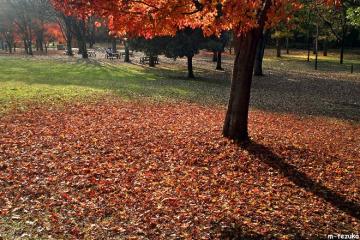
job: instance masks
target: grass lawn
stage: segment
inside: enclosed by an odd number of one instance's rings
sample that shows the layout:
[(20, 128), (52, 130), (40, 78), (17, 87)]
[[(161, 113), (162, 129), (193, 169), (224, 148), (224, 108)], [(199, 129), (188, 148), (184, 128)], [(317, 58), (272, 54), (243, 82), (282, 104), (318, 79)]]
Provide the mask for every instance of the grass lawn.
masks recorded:
[(125, 99), (144, 98), (148, 98), (154, 100), (183, 100), (207, 103), (225, 102), (227, 97), (226, 91), (228, 87), (228, 82), (218, 82), (190, 81), (180, 77), (174, 78), (169, 78), (168, 76), (175, 73), (171, 70), (167, 70), (163, 77), (164, 70), (147, 70), (139, 66), (128, 64), (124, 64), (116, 66), (106, 63), (102, 63), (91, 61), (74, 60), (69, 62), (54, 60), (43, 60), (27, 58), (16, 58), (0, 57), (0, 109), (4, 111), (19, 103), (28, 101), (53, 102), (61, 100), (69, 100), (75, 98), (81, 99), (99, 96), (105, 94), (115, 94)]

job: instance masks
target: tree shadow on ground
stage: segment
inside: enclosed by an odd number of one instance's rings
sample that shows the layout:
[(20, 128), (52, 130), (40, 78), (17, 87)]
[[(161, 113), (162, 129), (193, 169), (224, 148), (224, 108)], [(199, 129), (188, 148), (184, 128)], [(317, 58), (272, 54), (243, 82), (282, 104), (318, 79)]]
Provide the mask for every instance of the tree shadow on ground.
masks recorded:
[(267, 147), (263, 145), (259, 144), (255, 142), (251, 142), (244, 144), (242, 144), (239, 146), (245, 149), (253, 156), (259, 159), (272, 168), (277, 170), (282, 175), (292, 182), (298, 187), (312, 193), (318, 197), (331, 204), (335, 208), (346, 213), (351, 216), (359, 220), (360, 220), (360, 204), (356, 202), (349, 201), (345, 197), (323, 185), (321, 182), (317, 182), (310, 178), (307, 174), (300, 171), (294, 166), (288, 163), (283, 159)]
[[(218, 238), (225, 240), (247, 240), (278, 239), (273, 236), (275, 235), (282, 236), (286, 235), (287, 237), (286, 239), (301, 239), (305, 239), (306, 237), (296, 229), (292, 226), (290, 224), (286, 224), (282, 227), (285, 229), (275, 233), (263, 234), (258, 233), (252, 230), (247, 226), (240, 223), (234, 219), (228, 219), (226, 220), (222, 220), (218, 222), (213, 222), (211, 227), (211, 231), (218, 233)], [(214, 235), (211, 239), (217, 239)], [(319, 239), (321, 238), (316, 238)]]

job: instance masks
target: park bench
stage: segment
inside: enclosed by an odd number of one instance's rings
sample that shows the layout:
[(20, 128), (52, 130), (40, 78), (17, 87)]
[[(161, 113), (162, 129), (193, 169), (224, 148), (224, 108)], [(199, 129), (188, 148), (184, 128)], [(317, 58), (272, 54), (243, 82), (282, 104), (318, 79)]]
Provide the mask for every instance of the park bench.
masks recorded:
[(91, 57), (96, 57), (96, 52), (93, 50), (89, 50), (88, 52), (88, 56)]
[[(123, 56), (125, 57), (126, 56), (126, 52), (124, 51), (120, 51), (120, 57), (124, 57)], [(134, 55), (133, 51), (129, 51), (129, 56), (131, 57), (135, 56)]]
[[(140, 58), (140, 63), (143, 64), (149, 64), (150, 60), (150, 56), (145, 56)], [(158, 56), (153, 56), (154, 62), (155, 64), (159, 64), (159, 60)]]
[(109, 59), (114, 60), (115, 58), (118, 59), (120, 58), (120, 54), (116, 52), (115, 53), (109, 50), (106, 50), (105, 57), (107, 59)]

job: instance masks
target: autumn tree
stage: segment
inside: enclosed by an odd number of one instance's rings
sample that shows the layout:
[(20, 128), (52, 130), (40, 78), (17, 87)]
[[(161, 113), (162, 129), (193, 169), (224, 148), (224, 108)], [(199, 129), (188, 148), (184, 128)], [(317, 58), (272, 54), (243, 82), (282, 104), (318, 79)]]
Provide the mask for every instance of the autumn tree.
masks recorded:
[(187, 58), (188, 78), (195, 78), (193, 71), (193, 57), (200, 52), (199, 51), (205, 40), (201, 29), (197, 29), (185, 28), (185, 29), (178, 31), (174, 37), (169, 39), (165, 48), (165, 54), (167, 57), (177, 59), (175, 58), (181, 57), (179, 58), (185, 57)]
[(239, 141), (248, 140), (248, 116), (253, 69), (258, 42), (265, 28), (275, 24), (288, 16), (292, 9), (301, 7), (297, 0), (258, 0), (254, 1), (240, 0), (212, 0), (208, 1), (192, 0), (146, 0), (140, 1), (130, 0), (124, 1), (110, 0), (106, 1), (70, 0), (52, 0), (56, 3), (63, 2), (67, 5), (62, 10), (66, 12), (77, 8), (78, 15), (84, 17), (92, 14), (96, 14), (109, 21), (109, 28), (118, 35), (137, 36), (142, 36), (146, 38), (152, 38), (156, 36), (175, 35), (177, 30), (187, 27), (199, 27), (203, 29), (205, 35), (220, 35), (223, 31), (232, 30), (236, 33), (234, 41), (236, 54), (232, 79), (230, 99), (223, 132), (226, 137)]
[(144, 52), (148, 57), (149, 55), (149, 66), (151, 67), (155, 67), (155, 57), (161, 54), (165, 54), (165, 46), (167, 46), (170, 41), (170, 37), (155, 37), (151, 39), (147, 39), (143, 37), (140, 37), (136, 38), (130, 39), (128, 43), (131, 49)]
[(213, 52), (213, 62), (216, 62), (216, 70), (223, 70), (222, 65), (222, 54), (225, 50), (225, 46), (229, 43), (230, 39), (230, 33), (229, 31), (225, 31), (220, 34), (220, 36), (212, 36), (205, 38), (205, 40), (202, 47)]

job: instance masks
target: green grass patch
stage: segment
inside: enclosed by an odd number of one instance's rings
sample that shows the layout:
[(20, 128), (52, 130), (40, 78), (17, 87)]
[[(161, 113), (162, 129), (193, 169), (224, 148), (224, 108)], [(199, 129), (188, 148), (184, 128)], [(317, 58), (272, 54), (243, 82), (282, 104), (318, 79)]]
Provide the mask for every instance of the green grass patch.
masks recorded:
[(162, 101), (182, 100), (203, 103), (225, 103), (227, 98), (227, 90), (230, 82), (218, 81), (206, 81), (206, 79), (189, 80), (181, 76), (181, 72), (173, 70), (168, 70), (150, 69), (130, 64), (121, 64), (115, 65), (93, 61), (73, 60), (69, 61), (59, 60), (43, 60), (28, 58), (4, 57), (0, 57), (0, 111), (4, 111), (15, 106), (21, 106), (26, 102), (58, 102), (76, 99), (90, 99), (96, 97), (110, 94), (119, 96), (126, 99), (143, 98), (147, 98), (151, 100)]

